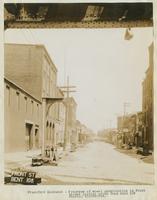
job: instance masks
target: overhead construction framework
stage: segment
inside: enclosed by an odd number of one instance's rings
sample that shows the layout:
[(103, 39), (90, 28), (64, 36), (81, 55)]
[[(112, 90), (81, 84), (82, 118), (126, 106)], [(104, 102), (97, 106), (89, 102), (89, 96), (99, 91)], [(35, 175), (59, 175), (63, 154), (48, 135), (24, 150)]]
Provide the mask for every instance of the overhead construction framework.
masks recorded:
[(11, 3), (5, 3), (4, 6), (4, 19), (5, 29), (8, 28), (110, 28), (145, 27), (149, 27), (153, 26), (153, 7), (152, 3), (19, 3), (15, 4)]

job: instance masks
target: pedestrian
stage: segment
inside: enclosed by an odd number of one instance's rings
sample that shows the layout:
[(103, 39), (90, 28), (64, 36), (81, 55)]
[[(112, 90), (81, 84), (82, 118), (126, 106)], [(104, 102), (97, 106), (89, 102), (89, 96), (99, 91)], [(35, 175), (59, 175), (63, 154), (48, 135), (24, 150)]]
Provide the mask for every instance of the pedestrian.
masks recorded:
[(54, 146), (51, 147), (52, 156), (52, 160), (55, 161), (57, 160), (56, 155), (56, 150)]

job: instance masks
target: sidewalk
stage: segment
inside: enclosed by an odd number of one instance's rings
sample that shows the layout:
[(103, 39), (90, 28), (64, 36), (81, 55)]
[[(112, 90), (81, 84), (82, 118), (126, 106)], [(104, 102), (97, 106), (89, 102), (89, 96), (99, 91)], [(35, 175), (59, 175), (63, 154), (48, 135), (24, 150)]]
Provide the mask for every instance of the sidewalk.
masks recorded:
[[(32, 158), (35, 157), (40, 156), (41, 154), (41, 149), (37, 149), (39, 150), (32, 150), (24, 152), (20, 152), (6, 153), (4, 157), (5, 169), (5, 173), (9, 174), (7, 173), (11, 170), (13, 170), (18, 168), (22, 169), (23, 168), (27, 168), (28, 166), (30, 167), (32, 163)], [(61, 159), (68, 154), (69, 154), (69, 150), (65, 151), (64, 152), (62, 147), (58, 147), (57, 150), (57, 160)]]
[(134, 158), (138, 158), (137, 159), (141, 160), (146, 163), (154, 164), (154, 162), (153, 155), (144, 156), (140, 154), (135, 153), (137, 152), (137, 149), (131, 149), (125, 150), (127, 149), (120, 149), (116, 148), (114, 149), (121, 153), (128, 154), (126, 155), (130, 156)]
[(32, 160), (33, 157), (35, 156), (39, 156), (41, 154), (41, 150), (40, 149), (38, 150), (33, 150), (25, 152), (18, 152), (10, 153), (6, 153), (4, 157), (5, 171), (6, 176), (8, 174), (13, 170), (21, 168), (20, 169), (26, 168), (27, 166), (31, 166)]
[[(5, 165), (5, 169), (4, 173), (5, 177), (9, 177), (11, 176), (11, 172), (15, 170), (24, 171), (36, 172), (38, 175), (38, 176), (42, 178), (42, 184), (62, 184), (62, 181), (57, 180), (54, 178), (49, 176), (42, 172), (38, 173), (38, 168), (32, 167), (32, 158), (34, 157), (41, 156), (41, 149), (37, 150), (33, 150), (25, 152), (21, 152), (7, 153), (5, 155), (5, 160), (4, 158)], [(69, 155), (70, 153), (70, 149), (68, 149), (65, 151), (64, 152), (63, 147), (58, 147), (57, 150), (57, 163), (60, 163), (62, 159)], [(48, 167), (48, 166), (42, 166), (44, 167)], [(54, 167), (50, 166), (49, 167), (53, 167), (52, 168)]]

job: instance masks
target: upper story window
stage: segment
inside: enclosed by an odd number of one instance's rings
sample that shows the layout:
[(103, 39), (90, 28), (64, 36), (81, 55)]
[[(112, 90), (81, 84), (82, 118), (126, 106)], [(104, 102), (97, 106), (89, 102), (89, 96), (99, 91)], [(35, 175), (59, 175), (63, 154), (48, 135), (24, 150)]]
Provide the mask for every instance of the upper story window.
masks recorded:
[(6, 85), (6, 97), (7, 105), (10, 105), (10, 86), (8, 85)]
[(16, 95), (17, 105), (17, 109), (20, 110), (20, 92), (18, 91), (16, 91)]
[(37, 116), (39, 119), (39, 104), (37, 102)]
[(27, 97), (26, 96), (24, 97), (25, 103), (25, 112), (27, 112)]
[(34, 107), (34, 103), (32, 99), (31, 101), (31, 112), (33, 115)]

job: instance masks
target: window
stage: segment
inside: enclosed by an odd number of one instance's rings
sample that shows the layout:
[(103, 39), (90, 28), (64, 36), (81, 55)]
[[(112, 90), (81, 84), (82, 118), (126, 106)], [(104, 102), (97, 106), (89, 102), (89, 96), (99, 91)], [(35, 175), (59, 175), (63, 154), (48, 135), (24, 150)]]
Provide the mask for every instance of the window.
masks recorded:
[(18, 91), (16, 91), (17, 104), (17, 109), (20, 110), (20, 92)]
[(10, 86), (8, 85), (6, 85), (6, 97), (7, 105), (10, 105)]
[(49, 138), (48, 133), (49, 135), (49, 124), (47, 120), (46, 127), (46, 137), (47, 141)]
[(37, 116), (39, 119), (39, 104), (37, 104)]
[(25, 112), (27, 112), (27, 97), (26, 96), (24, 97), (25, 103)]
[(31, 112), (33, 115), (34, 104), (33, 100), (31, 100)]

